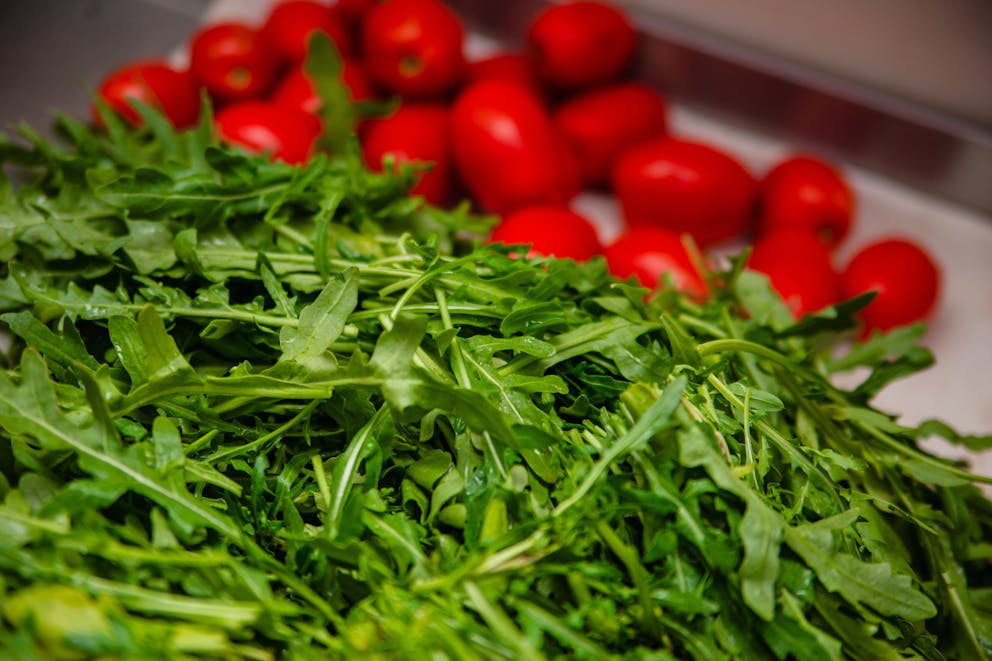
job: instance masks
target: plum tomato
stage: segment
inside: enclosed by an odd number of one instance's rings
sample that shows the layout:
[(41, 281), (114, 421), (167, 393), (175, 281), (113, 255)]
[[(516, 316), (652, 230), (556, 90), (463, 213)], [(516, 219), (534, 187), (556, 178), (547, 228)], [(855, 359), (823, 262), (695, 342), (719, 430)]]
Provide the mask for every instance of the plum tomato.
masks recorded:
[(376, 5), (367, 13), (363, 22), (361, 37), (365, 62), (373, 81), (390, 91), (406, 97), (438, 97), (452, 91), (462, 81), (465, 71), (464, 43), (465, 35), (461, 21), (447, 6), (438, 0), (391, 0)]
[[(278, 84), (271, 98), (272, 102), (278, 105), (304, 111), (310, 114), (317, 114), (321, 101), (306, 72), (300, 66), (286, 74)], [(341, 80), (348, 89), (352, 100), (357, 101), (374, 97), (374, 91), (368, 79), (363, 65), (358, 61), (351, 59), (346, 59), (342, 61)]]
[(537, 205), (519, 209), (505, 216), (491, 233), (490, 242), (507, 245), (524, 244), (531, 246), (527, 257), (539, 255), (584, 261), (602, 253), (603, 249), (594, 226), (588, 219), (565, 206), (551, 205)]
[(465, 87), (455, 99), (451, 109), (450, 138), (456, 171), (464, 185), (484, 210), (504, 214), (524, 206), (540, 204), (565, 204), (577, 193), (574, 167), (562, 160), (568, 149), (566, 141), (557, 132), (544, 106), (528, 89), (513, 82), (494, 80), (484, 80)]
[(781, 161), (767, 173), (759, 184), (758, 217), (758, 233), (769, 233), (785, 229), (804, 229), (814, 232), (831, 247), (836, 247), (848, 234), (851, 228), (855, 204), (854, 196), (843, 174), (833, 165), (819, 158), (806, 155), (793, 155)]
[(577, 149), (582, 169), (583, 183), (592, 186), (602, 186), (608, 182), (613, 162), (622, 151), (629, 147), (664, 134), (666, 130), (667, 107), (662, 95), (646, 85), (631, 82), (614, 84), (576, 95), (560, 104), (554, 112), (555, 124)]
[(833, 263), (830, 250), (814, 233), (800, 230), (786, 230), (758, 237), (754, 243), (746, 265), (749, 269), (765, 274), (773, 287), (797, 319), (808, 313), (815, 312), (827, 306), (837, 303), (841, 298), (841, 283), (840, 276)]
[(688, 253), (679, 235), (657, 227), (635, 227), (627, 230), (605, 248), (604, 255), (610, 272), (623, 280), (632, 276), (643, 286), (652, 289), (660, 287), (667, 277), (675, 289), (697, 298), (704, 298), (708, 292), (706, 286)]
[(535, 63), (539, 76), (552, 87), (572, 90), (617, 80), (631, 63), (636, 49), (637, 38), (632, 25), (625, 13), (610, 4), (587, 0), (577, 0), (568, 2), (553, 4), (537, 15), (528, 28), (525, 37), (529, 53)]
[(257, 30), (245, 24), (234, 22), (226, 22), (207, 26), (195, 33), (190, 43), (190, 72), (216, 102), (223, 103), (260, 98), (268, 92), (276, 80), (278, 69), (276, 63)]
[(863, 324), (863, 332), (867, 334), (876, 329), (883, 331), (929, 318), (936, 306), (940, 291), (940, 270), (932, 256), (920, 245), (908, 239), (892, 237), (880, 239), (858, 249), (841, 272), (842, 292), (845, 298), (871, 291), (876, 292), (876, 297), (859, 313)]
[(411, 192), (423, 196), (430, 204), (443, 205), (450, 201), (453, 195), (453, 176), (451, 162), (451, 152), (448, 140), (448, 110), (446, 106), (439, 104), (404, 103), (390, 116), (369, 121), (362, 140), (363, 155), (366, 163), (372, 169), (381, 171), (383, 167), (383, 158), (389, 154), (397, 163), (414, 162), (430, 164), (430, 169), (424, 173)]
[(467, 65), (465, 79), (466, 84), (488, 79), (497, 79), (515, 82), (533, 89), (539, 97), (545, 93), (530, 57), (526, 54), (521, 52), (501, 51), (480, 59), (469, 61)]
[(353, 52), (352, 36), (348, 28), (332, 7), (313, 0), (282, 0), (273, 6), (260, 29), (261, 34), (274, 56), (279, 62), (294, 65), (300, 65), (305, 59), (310, 37), (316, 31), (322, 31), (335, 43), (338, 53), (344, 58)]
[[(98, 89), (98, 95), (109, 108), (133, 125), (141, 125), (141, 118), (131, 104), (132, 99), (161, 111), (175, 128), (183, 128), (193, 125), (198, 120), (200, 111), (200, 99), (196, 83), (189, 73), (174, 68), (162, 61), (151, 60), (133, 63), (115, 70), (103, 79)], [(104, 125), (95, 105), (92, 112), (94, 123), (98, 126)]]
[(246, 101), (231, 104), (221, 109), (214, 118), (218, 134), (226, 142), (240, 146), (256, 153), (268, 152), (273, 160), (279, 160), (292, 164), (302, 163), (312, 155), (321, 127), (317, 118), (304, 112), (262, 101)]
[(632, 226), (656, 226), (677, 233), (688, 232), (702, 246), (737, 236), (749, 228), (756, 194), (756, 180), (741, 163), (726, 153), (706, 144), (669, 137), (665, 137), (640, 143), (622, 152), (615, 162), (611, 175), (613, 189), (619, 200), (626, 222)]

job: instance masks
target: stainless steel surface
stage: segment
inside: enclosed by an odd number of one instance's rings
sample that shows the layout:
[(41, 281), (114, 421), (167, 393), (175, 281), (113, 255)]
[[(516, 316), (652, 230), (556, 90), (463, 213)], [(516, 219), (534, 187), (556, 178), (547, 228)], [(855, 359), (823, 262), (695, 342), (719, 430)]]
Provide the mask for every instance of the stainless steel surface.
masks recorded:
[[(644, 37), (634, 75), (666, 92), (674, 102), (746, 129), (786, 139), (800, 149), (809, 149), (855, 166), (872, 170), (913, 187), (986, 213), (992, 213), (992, 127), (986, 125), (795, 62), (791, 62), (661, 19), (657, 13), (634, 9), (630, 10)], [(496, 4), (487, 0), (450, 0), (464, 18), (477, 31), (519, 46), (527, 24), (545, 3), (537, 0), (505, 0)]]

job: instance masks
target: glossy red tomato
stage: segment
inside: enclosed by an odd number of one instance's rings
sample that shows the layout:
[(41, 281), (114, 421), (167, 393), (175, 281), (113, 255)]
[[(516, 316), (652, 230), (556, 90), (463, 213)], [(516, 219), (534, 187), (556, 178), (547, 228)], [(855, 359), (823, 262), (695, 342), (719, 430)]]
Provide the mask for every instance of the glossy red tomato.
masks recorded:
[(312, 154), (321, 129), (319, 121), (313, 116), (303, 112), (260, 101), (245, 101), (226, 106), (217, 113), (215, 122), (218, 133), (223, 140), (255, 152), (268, 152), (272, 159), (294, 164), (306, 161)]
[(530, 246), (528, 257), (539, 255), (585, 261), (601, 253), (603, 249), (594, 226), (588, 219), (564, 206), (545, 205), (520, 208), (507, 215), (493, 231), (490, 237), (490, 242), (508, 245), (519, 244), (526, 244)]
[[(131, 100), (136, 100), (161, 111), (176, 128), (189, 127), (199, 119), (200, 99), (195, 80), (186, 72), (178, 70), (161, 61), (143, 61), (124, 66), (110, 73), (101, 83), (98, 89), (99, 96), (108, 107), (132, 124), (137, 125), (141, 123), (140, 117), (131, 104)], [(103, 122), (94, 106), (93, 118), (96, 125), (102, 126)]]
[(257, 30), (245, 24), (230, 22), (212, 25), (199, 30), (192, 38), (190, 50), (190, 72), (207, 91), (214, 100), (220, 103), (258, 98), (266, 94), (275, 82), (277, 74), (277, 64)]
[(595, 85), (618, 79), (633, 60), (637, 39), (630, 21), (622, 11), (607, 3), (585, 0), (579, 0), (552, 5), (540, 13), (528, 28), (526, 42), (541, 78), (554, 87), (571, 89)]
[(785, 229), (807, 230), (817, 234), (830, 246), (836, 246), (847, 236), (851, 228), (855, 204), (854, 196), (843, 174), (834, 166), (819, 158), (803, 155), (796, 155), (785, 159), (769, 171), (759, 185), (759, 203), (758, 232), (769, 233)]
[(261, 28), (261, 33), (273, 54), (281, 63), (299, 64), (304, 61), (311, 35), (316, 31), (322, 31), (330, 37), (342, 57), (350, 55), (353, 50), (351, 33), (336, 12), (329, 5), (311, 0), (283, 0), (274, 5)]
[[(292, 108), (312, 114), (316, 114), (321, 104), (321, 100), (308, 76), (302, 68), (295, 68), (287, 74), (279, 83), (272, 96), (272, 101), (278, 105)], [(363, 66), (359, 61), (347, 59), (342, 61), (341, 80), (348, 89), (353, 101), (371, 98), (375, 95)]]
[(668, 278), (675, 289), (699, 298), (704, 297), (707, 293), (706, 285), (692, 261), (679, 235), (665, 230), (653, 227), (635, 227), (627, 230), (605, 249), (604, 255), (611, 273), (623, 279), (634, 276), (642, 286), (653, 289), (663, 286)]
[(511, 82), (495, 80), (485, 80), (466, 87), (456, 98), (452, 107), (450, 133), (453, 156), (458, 175), (482, 208), (490, 212), (507, 213), (521, 207), (539, 204), (566, 204), (577, 192), (574, 167), (562, 160), (567, 148), (564, 140), (556, 131), (542, 103), (524, 87)]
[(635, 226), (656, 226), (676, 233), (689, 232), (701, 246), (740, 235), (749, 227), (756, 191), (755, 180), (742, 164), (728, 154), (706, 144), (668, 137), (640, 143), (626, 150), (616, 159), (612, 172), (612, 184), (628, 224)]
[(599, 186), (608, 182), (613, 163), (626, 148), (664, 134), (666, 129), (667, 106), (661, 95), (650, 87), (637, 83), (619, 83), (577, 95), (563, 102), (554, 113), (554, 120), (559, 129), (576, 148), (582, 168), (583, 182), (588, 185)]
[(450, 201), (453, 195), (453, 179), (448, 131), (448, 110), (445, 105), (408, 103), (402, 105), (395, 113), (387, 117), (370, 121), (363, 137), (363, 155), (368, 167), (377, 170), (383, 170), (383, 158), (389, 155), (397, 162), (418, 162), (432, 165), (431, 169), (424, 173), (411, 193), (422, 196), (431, 204), (442, 205)]
[(543, 87), (537, 75), (533, 62), (527, 54), (515, 52), (498, 52), (489, 56), (468, 62), (465, 79), (466, 84), (489, 79), (495, 79), (514, 82), (532, 89), (537, 92), (537, 96), (543, 96), (544, 92)]
[(777, 291), (796, 318), (836, 303), (841, 299), (841, 283), (839, 274), (833, 264), (830, 250), (815, 234), (806, 231), (788, 230), (759, 237), (754, 243), (747, 264), (748, 268), (766, 274), (773, 288)]
[(391, 0), (376, 5), (366, 14), (362, 27), (362, 41), (365, 61), (374, 82), (395, 93), (410, 97), (431, 97), (443, 95), (451, 91), (462, 81), (465, 71), (465, 60), (463, 51), (464, 29), (458, 17), (439, 0)]
[(926, 319), (934, 312), (940, 293), (940, 270), (932, 257), (916, 242), (899, 238), (886, 238), (864, 246), (856, 252), (842, 272), (843, 296), (850, 297), (870, 291), (877, 292), (876, 298), (860, 313), (866, 333), (876, 329), (885, 330)]

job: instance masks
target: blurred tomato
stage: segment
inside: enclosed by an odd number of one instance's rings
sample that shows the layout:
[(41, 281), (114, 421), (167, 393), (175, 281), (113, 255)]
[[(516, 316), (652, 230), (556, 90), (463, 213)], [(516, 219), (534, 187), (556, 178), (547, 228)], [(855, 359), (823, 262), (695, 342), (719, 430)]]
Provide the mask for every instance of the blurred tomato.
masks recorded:
[(246, 101), (228, 105), (217, 113), (215, 122), (218, 133), (223, 140), (255, 152), (268, 152), (273, 160), (279, 160), (292, 164), (302, 163), (311, 156), (321, 129), (319, 121), (312, 115), (296, 110), (261, 101)]
[[(141, 118), (132, 106), (131, 101), (135, 100), (161, 111), (176, 128), (188, 127), (198, 120), (200, 109), (200, 100), (195, 80), (187, 73), (176, 69), (161, 61), (143, 61), (124, 66), (110, 73), (101, 83), (98, 89), (99, 96), (108, 107), (133, 125), (141, 125)], [(102, 127), (103, 122), (94, 106), (92, 114), (95, 124)]]
[(554, 113), (554, 120), (559, 129), (576, 148), (582, 169), (583, 183), (598, 187), (608, 182), (613, 163), (622, 151), (631, 146), (664, 134), (666, 126), (667, 105), (659, 93), (647, 86), (636, 83), (618, 83), (577, 95), (563, 102)]
[(436, 97), (450, 92), (462, 81), (465, 71), (465, 60), (463, 52), (464, 30), (459, 18), (439, 0), (390, 0), (376, 5), (366, 14), (362, 27), (362, 41), (365, 61), (373, 81), (392, 92), (409, 97)]
[(336, 0), (332, 5), (337, 14), (347, 23), (353, 26), (359, 26), (368, 12), (379, 0)]
[(885, 331), (895, 327), (927, 319), (934, 311), (940, 292), (940, 271), (933, 258), (918, 244), (910, 240), (898, 238), (886, 238), (861, 247), (853, 256), (842, 272), (843, 296), (847, 298), (870, 291), (876, 292), (876, 296), (869, 305), (860, 312), (866, 334), (876, 329)]
[(431, 169), (425, 172), (411, 193), (423, 196), (430, 204), (443, 205), (450, 201), (453, 195), (451, 152), (448, 136), (448, 110), (444, 105), (407, 103), (402, 105), (395, 113), (387, 117), (370, 121), (364, 134), (363, 143), (363, 155), (368, 166), (375, 170), (383, 170), (383, 157), (390, 156), (398, 163), (414, 163), (431, 164)]
[(190, 52), (190, 72), (216, 102), (221, 103), (263, 97), (276, 81), (277, 65), (257, 30), (244, 24), (229, 22), (208, 26), (195, 33), (191, 41)]
[(829, 248), (814, 233), (798, 230), (788, 230), (759, 237), (754, 243), (747, 264), (748, 268), (763, 273), (768, 276), (772, 286), (778, 293), (797, 319), (804, 315), (837, 303), (841, 297), (841, 284), (840, 277), (833, 264)]
[(556, 131), (549, 116), (540, 101), (525, 88), (515, 83), (496, 80), (485, 80), (466, 87), (456, 98), (452, 107), (450, 134), (455, 166), (462, 181), (484, 210), (499, 213), (507, 213), (521, 207), (539, 204), (564, 204), (576, 194), (573, 166), (563, 165), (563, 155), (567, 153), (564, 140)]
[(782, 161), (769, 171), (759, 185), (759, 201), (758, 232), (767, 233), (788, 229), (806, 230), (815, 233), (831, 247), (838, 245), (848, 234), (851, 227), (855, 204), (853, 194), (844, 176), (833, 165), (812, 156), (794, 155)]
[(544, 92), (543, 87), (536, 73), (533, 63), (527, 54), (514, 52), (498, 52), (487, 57), (468, 62), (465, 80), (466, 84), (489, 79), (495, 79), (513, 82), (526, 86), (536, 92), (536, 96), (543, 96)]
[(704, 297), (707, 293), (706, 285), (691, 259), (679, 235), (662, 229), (651, 227), (635, 227), (627, 230), (611, 244), (606, 247), (604, 254), (610, 271), (619, 278), (635, 277), (642, 286), (653, 289), (663, 286), (667, 278), (676, 289), (698, 298)]
[(676, 233), (689, 232), (701, 246), (740, 235), (749, 227), (756, 190), (755, 180), (740, 163), (729, 155), (709, 145), (669, 137), (644, 142), (627, 149), (616, 159), (612, 173), (613, 189), (619, 199), (626, 221), (632, 226), (656, 226)]
[(618, 79), (632, 61), (636, 46), (636, 37), (633, 27), (625, 14), (617, 8), (606, 3), (584, 0), (553, 4), (539, 14), (528, 28), (526, 42), (540, 77), (552, 86), (567, 89), (586, 87)]
[(310, 37), (316, 30), (325, 33), (335, 44), (338, 52), (342, 57), (350, 55), (353, 50), (351, 33), (334, 10), (330, 6), (311, 0), (283, 0), (274, 5), (261, 28), (261, 33), (273, 55), (281, 63), (299, 65), (304, 61)]
[(489, 242), (509, 245), (518, 244), (525, 244), (530, 246), (528, 257), (539, 255), (585, 261), (601, 253), (602, 247), (595, 229), (589, 220), (564, 206), (540, 205), (519, 209), (507, 215), (493, 231)]
[[(296, 109), (315, 115), (319, 109), (321, 101), (314, 87), (305, 71), (298, 67), (286, 74), (277, 87), (272, 96), (272, 102), (279, 105)], [(348, 89), (353, 101), (368, 99), (374, 97), (374, 92), (365, 72), (363, 65), (355, 60), (347, 59), (342, 62), (341, 80)]]

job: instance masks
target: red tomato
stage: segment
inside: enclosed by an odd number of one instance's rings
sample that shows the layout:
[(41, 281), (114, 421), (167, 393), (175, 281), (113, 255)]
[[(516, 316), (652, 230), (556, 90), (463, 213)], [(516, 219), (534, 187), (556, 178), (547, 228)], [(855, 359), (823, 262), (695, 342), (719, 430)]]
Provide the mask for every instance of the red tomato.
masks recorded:
[(812, 156), (797, 155), (785, 159), (769, 171), (759, 186), (759, 205), (758, 230), (763, 234), (785, 229), (796, 229), (807, 230), (817, 234), (830, 246), (835, 247), (847, 236), (851, 227), (855, 204), (852, 192), (845, 178), (833, 165)]
[(215, 118), (216, 127), (221, 138), (228, 142), (241, 146), (253, 152), (268, 152), (273, 160), (279, 160), (292, 164), (304, 162), (311, 156), (321, 129), (319, 121), (311, 115), (267, 102), (255, 101), (246, 101), (229, 105), (219, 111)]
[(619, 154), (629, 147), (665, 133), (667, 109), (665, 102), (659, 93), (647, 86), (636, 83), (621, 83), (601, 88), (572, 97), (561, 104), (554, 114), (555, 124), (576, 148), (582, 168), (583, 182), (588, 185), (599, 186), (608, 182), (613, 163)]
[[(190, 74), (178, 70), (161, 61), (144, 61), (125, 66), (110, 73), (101, 83), (98, 90), (99, 97), (114, 111), (133, 125), (140, 125), (141, 118), (131, 105), (132, 99), (160, 110), (176, 128), (183, 128), (194, 124), (199, 118), (200, 100), (196, 84)], [(94, 107), (93, 118), (96, 125), (103, 126), (103, 121)]]
[(463, 50), (464, 29), (458, 17), (439, 0), (390, 0), (374, 6), (366, 15), (362, 27), (362, 40), (365, 62), (374, 81), (392, 92), (411, 97), (429, 97), (442, 95), (454, 89), (464, 77), (465, 62)]
[(754, 243), (747, 265), (750, 269), (766, 274), (772, 285), (797, 319), (805, 314), (817, 311), (827, 306), (837, 303), (841, 299), (840, 277), (832, 262), (830, 250), (815, 234), (806, 231), (788, 230), (759, 237)]
[(874, 242), (859, 249), (841, 273), (843, 297), (850, 297), (870, 291), (877, 292), (876, 298), (860, 312), (866, 334), (875, 329), (884, 330), (926, 319), (932, 314), (938, 300), (940, 287), (940, 271), (932, 257), (919, 245), (911, 241), (898, 238), (889, 238)]
[(332, 7), (342, 19), (349, 24), (355, 26), (360, 25), (368, 11), (377, 3), (377, 0), (336, 0)]
[(431, 169), (425, 173), (411, 192), (423, 196), (431, 204), (442, 205), (451, 200), (453, 191), (450, 145), (448, 139), (448, 108), (439, 104), (403, 104), (395, 113), (387, 117), (369, 121), (363, 140), (363, 154), (368, 167), (377, 170), (383, 170), (383, 157), (390, 155), (398, 162), (420, 162), (433, 164)]
[(467, 64), (465, 80), (467, 84), (487, 79), (496, 79), (515, 82), (533, 89), (539, 97), (544, 94), (542, 86), (530, 57), (526, 53), (506, 52), (500, 52), (484, 58), (472, 61)]
[(664, 277), (670, 278), (672, 285), (678, 290), (700, 298), (707, 294), (707, 288), (691, 259), (679, 235), (659, 228), (651, 227), (636, 227), (629, 229), (606, 248), (604, 254), (610, 271), (619, 278), (625, 279), (634, 276), (643, 287), (655, 289), (665, 282)]
[(196, 33), (192, 39), (190, 51), (190, 71), (215, 101), (222, 103), (261, 97), (268, 92), (276, 79), (277, 65), (257, 30), (244, 24), (231, 22), (215, 24), (204, 28)]
[[(304, 70), (299, 67), (289, 72), (278, 85), (272, 96), (272, 100), (275, 104), (300, 110), (312, 114), (316, 114), (320, 106), (321, 100)], [(375, 94), (365, 72), (363, 65), (355, 60), (347, 59), (343, 61), (341, 73), (342, 81), (349, 91), (353, 101), (372, 98)]]
[(527, 256), (541, 255), (585, 261), (601, 253), (602, 247), (595, 229), (589, 220), (566, 207), (549, 205), (542, 205), (522, 208), (507, 215), (493, 231), (489, 242), (507, 244), (528, 244), (531, 248)]
[(612, 172), (612, 184), (628, 224), (635, 226), (656, 226), (678, 233), (689, 232), (701, 246), (739, 235), (749, 227), (756, 190), (755, 180), (739, 162), (727, 154), (705, 144), (672, 138), (662, 138), (636, 145), (623, 152), (616, 160)]
[(507, 213), (520, 207), (541, 204), (565, 204), (577, 191), (574, 187), (574, 175), (569, 166), (562, 167), (565, 142), (555, 129), (541, 102), (525, 88), (509, 81), (485, 80), (465, 88), (454, 101), (451, 114), (450, 136), (455, 166), (466, 187), (482, 208), (490, 212)]
[(342, 57), (349, 55), (353, 49), (351, 34), (345, 25), (333, 9), (327, 5), (310, 0), (282, 0), (273, 7), (261, 28), (261, 33), (275, 57), (280, 61), (298, 65), (304, 61), (310, 37), (316, 31), (322, 31), (330, 37)]
[(618, 79), (633, 59), (637, 41), (633, 27), (625, 14), (615, 7), (601, 2), (580, 0), (552, 5), (537, 16), (526, 33), (526, 40), (530, 53), (536, 64), (539, 75), (552, 86), (571, 89), (590, 86)]

